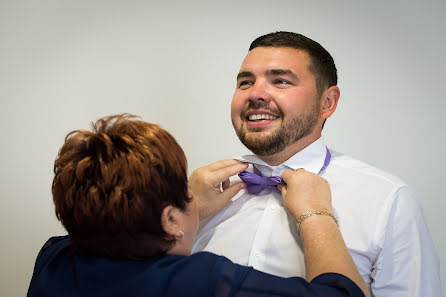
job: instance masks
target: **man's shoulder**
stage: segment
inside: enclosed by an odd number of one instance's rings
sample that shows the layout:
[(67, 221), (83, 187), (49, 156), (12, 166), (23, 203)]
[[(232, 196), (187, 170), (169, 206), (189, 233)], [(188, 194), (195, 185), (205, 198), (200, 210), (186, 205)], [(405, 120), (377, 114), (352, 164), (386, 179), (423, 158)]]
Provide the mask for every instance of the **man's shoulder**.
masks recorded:
[(396, 188), (407, 187), (407, 184), (402, 179), (395, 175), (372, 165), (368, 163), (350, 156), (330, 149), (330, 152), (332, 156), (330, 165), (327, 169), (327, 173), (331, 176), (339, 176), (343, 178), (351, 178), (355, 180), (363, 180), (369, 183), (374, 183), (387, 184), (388, 186)]

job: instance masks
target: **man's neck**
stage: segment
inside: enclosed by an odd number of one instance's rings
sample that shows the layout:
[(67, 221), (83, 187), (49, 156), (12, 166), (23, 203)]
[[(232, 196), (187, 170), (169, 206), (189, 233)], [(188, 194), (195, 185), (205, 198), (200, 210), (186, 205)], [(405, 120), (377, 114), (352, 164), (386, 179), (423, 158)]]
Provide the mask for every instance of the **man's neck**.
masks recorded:
[(314, 134), (316, 135), (311, 134), (301, 139), (295, 143), (287, 147), (282, 151), (276, 154), (264, 156), (257, 156), (264, 162), (271, 166), (277, 166), (283, 163), (290, 158), (308, 146), (321, 137), (320, 133)]

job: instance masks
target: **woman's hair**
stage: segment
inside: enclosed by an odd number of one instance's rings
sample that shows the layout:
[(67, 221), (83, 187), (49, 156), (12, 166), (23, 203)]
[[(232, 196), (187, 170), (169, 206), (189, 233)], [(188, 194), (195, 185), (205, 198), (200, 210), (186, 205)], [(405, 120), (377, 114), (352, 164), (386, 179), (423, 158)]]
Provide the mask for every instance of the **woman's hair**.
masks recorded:
[(185, 211), (189, 199), (187, 185), (187, 162), (183, 151), (173, 137), (159, 126), (142, 121), (132, 115), (124, 114), (102, 118), (92, 124), (92, 131), (76, 130), (68, 134), (54, 164), (54, 177), (52, 189), (56, 215), (68, 232), (72, 248), (81, 256), (99, 255), (119, 259), (141, 259), (164, 254), (176, 240), (165, 232), (161, 224), (161, 213), (165, 206), (171, 205)]

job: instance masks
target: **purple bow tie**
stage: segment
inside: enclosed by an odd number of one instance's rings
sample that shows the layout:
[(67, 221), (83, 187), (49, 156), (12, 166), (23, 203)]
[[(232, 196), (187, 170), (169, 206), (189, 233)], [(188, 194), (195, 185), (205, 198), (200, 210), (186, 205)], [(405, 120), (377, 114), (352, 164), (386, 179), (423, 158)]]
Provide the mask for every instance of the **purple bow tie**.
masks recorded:
[[(263, 189), (268, 188), (273, 190), (280, 194), (282, 192), (276, 187), (280, 184), (286, 184), (280, 176), (267, 177), (263, 176), (261, 172), (253, 165), (254, 173), (249, 172), (245, 171), (239, 173), (238, 175), (241, 179), (247, 186), (247, 190), (249, 194), (256, 194), (263, 190)], [(318, 174), (320, 174), (326, 169), (329, 164), (331, 160), (331, 154), (327, 147), (326, 149), (326, 156), (323, 165)]]
[(240, 172), (238, 175), (245, 184), (246, 184), (248, 193), (252, 194), (256, 194), (266, 188), (271, 189), (275, 191), (281, 195), (281, 192), (277, 186), (282, 183), (284, 183), (283, 179), (279, 176), (275, 176), (269, 177), (263, 176), (261, 172), (253, 165), (254, 173), (246, 171)]

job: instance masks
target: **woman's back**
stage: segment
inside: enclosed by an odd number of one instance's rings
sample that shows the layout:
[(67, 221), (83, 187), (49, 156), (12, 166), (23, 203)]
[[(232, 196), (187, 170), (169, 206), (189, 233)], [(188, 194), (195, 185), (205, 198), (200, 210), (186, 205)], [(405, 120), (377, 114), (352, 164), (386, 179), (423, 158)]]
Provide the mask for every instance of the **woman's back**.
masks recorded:
[(102, 257), (79, 258), (71, 249), (68, 236), (52, 237), (44, 246), (38, 256), (33, 276), (28, 293), (28, 297), (44, 296), (48, 297), (57, 296), (80, 296), (84, 297), (121, 296), (182, 296), (186, 297), (209, 296), (346, 296), (346, 292), (361, 295), (358, 287), (345, 277), (337, 274), (325, 274), (318, 277), (311, 283), (306, 283), (302, 278), (292, 278), (284, 279), (265, 274), (248, 267), (235, 264), (223, 257), (205, 252), (188, 256), (168, 255), (154, 259), (138, 261), (134, 260), (118, 261)]

